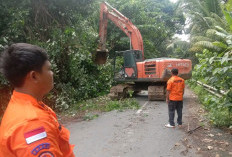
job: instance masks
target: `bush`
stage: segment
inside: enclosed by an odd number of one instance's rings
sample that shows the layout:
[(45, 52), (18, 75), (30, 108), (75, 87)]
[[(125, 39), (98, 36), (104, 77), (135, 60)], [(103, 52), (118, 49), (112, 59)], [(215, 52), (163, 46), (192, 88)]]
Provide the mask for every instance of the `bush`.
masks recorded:
[(232, 115), (229, 107), (225, 106), (224, 101), (225, 103), (224, 98), (219, 98), (213, 95), (208, 92), (203, 88), (199, 86), (197, 86), (196, 82), (192, 81), (188, 81), (188, 82), (190, 86), (194, 91), (197, 94), (200, 101), (208, 112), (208, 116), (210, 120), (211, 123), (216, 126), (224, 126), (228, 127), (232, 125)]

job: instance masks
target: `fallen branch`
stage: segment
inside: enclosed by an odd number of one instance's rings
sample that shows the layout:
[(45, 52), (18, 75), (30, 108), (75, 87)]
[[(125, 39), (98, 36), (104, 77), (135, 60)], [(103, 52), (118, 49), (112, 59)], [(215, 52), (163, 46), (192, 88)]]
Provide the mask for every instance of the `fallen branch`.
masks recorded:
[(203, 126), (199, 126), (193, 129), (188, 131), (187, 133), (191, 134), (195, 131), (202, 127)]

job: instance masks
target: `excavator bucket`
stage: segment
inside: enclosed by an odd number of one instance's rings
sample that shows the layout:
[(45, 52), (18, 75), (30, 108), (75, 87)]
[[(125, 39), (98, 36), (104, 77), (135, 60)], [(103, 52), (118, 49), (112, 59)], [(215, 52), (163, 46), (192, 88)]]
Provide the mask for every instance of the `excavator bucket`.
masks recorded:
[(108, 51), (106, 51), (108, 50), (104, 51), (97, 49), (97, 51), (92, 54), (92, 58), (94, 63), (99, 65), (104, 64), (105, 64), (108, 56)]

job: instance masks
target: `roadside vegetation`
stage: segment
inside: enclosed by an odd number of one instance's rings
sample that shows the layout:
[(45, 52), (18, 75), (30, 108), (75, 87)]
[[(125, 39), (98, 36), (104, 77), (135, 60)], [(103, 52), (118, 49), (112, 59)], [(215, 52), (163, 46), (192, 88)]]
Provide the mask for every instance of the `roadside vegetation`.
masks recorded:
[(207, 113), (206, 117), (208, 117), (210, 123), (218, 127), (229, 127), (231, 130), (232, 128), (231, 123), (232, 119), (232, 115), (231, 112), (228, 107), (223, 104), (223, 99), (221, 98), (219, 98), (206, 91), (203, 87), (199, 86), (196, 86), (195, 82), (188, 82), (188, 83), (193, 91), (198, 95), (198, 98), (201, 104), (203, 104), (203, 108), (208, 112), (205, 113)]
[[(204, 106), (208, 111), (210, 120), (213, 124), (217, 126), (221, 126), (232, 127), (232, 1), (206, 0), (201, 1), (189, 0), (181, 0), (178, 7), (185, 11), (190, 19), (189, 27), (187, 30), (190, 34), (190, 39), (188, 53), (194, 54), (194, 58), (195, 63), (193, 73), (193, 78), (189, 81), (192, 88), (198, 95), (200, 100)], [(224, 91), (223, 97), (218, 97), (207, 92), (201, 87), (197, 86), (196, 81), (200, 81), (217, 89), (217, 92)]]
[(107, 96), (99, 96), (99, 97), (86, 100), (79, 102), (76, 104), (75, 104), (65, 112), (60, 113), (62, 114), (61, 118), (62, 120), (62, 116), (69, 117), (76, 117), (82, 120), (91, 120), (98, 117), (99, 113), (112, 111), (113, 110), (117, 110), (115, 111), (121, 112), (128, 109), (132, 109), (134, 110), (139, 109), (140, 105), (139, 104), (135, 98), (128, 98), (120, 100), (109, 100), (111, 99)]

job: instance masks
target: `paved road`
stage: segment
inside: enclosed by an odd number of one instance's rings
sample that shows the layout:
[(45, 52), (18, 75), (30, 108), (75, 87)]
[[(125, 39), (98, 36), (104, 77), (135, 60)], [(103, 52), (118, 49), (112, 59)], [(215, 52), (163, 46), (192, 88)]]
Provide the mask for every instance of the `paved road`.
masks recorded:
[[(130, 110), (123, 112), (113, 111), (108, 113), (104, 113), (97, 118), (91, 121), (75, 122), (67, 126), (72, 134), (70, 139), (71, 143), (76, 145), (74, 152), (77, 157), (179, 157), (183, 156), (192, 157), (197, 157), (201, 155), (196, 154), (194, 149), (189, 149), (188, 147), (191, 143), (182, 129), (176, 128), (165, 128), (164, 126), (167, 122), (168, 117), (167, 112), (167, 104), (162, 101), (152, 101), (154, 102), (147, 101), (147, 96), (140, 95), (137, 98), (141, 106), (141, 110)], [(190, 95), (187, 89), (184, 99), (187, 100)], [(183, 114), (187, 114), (185, 109)]]

